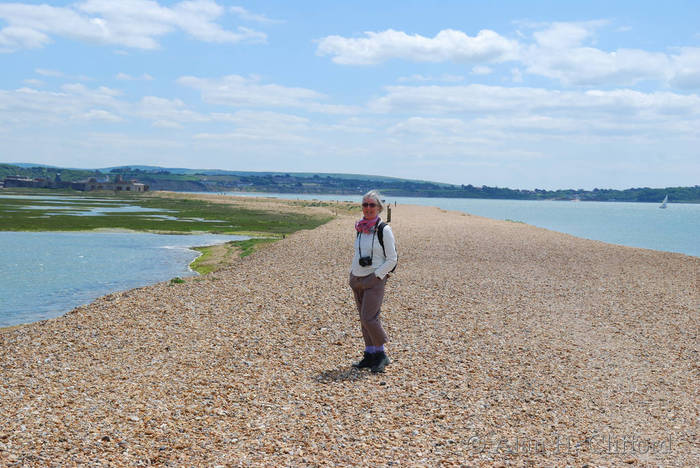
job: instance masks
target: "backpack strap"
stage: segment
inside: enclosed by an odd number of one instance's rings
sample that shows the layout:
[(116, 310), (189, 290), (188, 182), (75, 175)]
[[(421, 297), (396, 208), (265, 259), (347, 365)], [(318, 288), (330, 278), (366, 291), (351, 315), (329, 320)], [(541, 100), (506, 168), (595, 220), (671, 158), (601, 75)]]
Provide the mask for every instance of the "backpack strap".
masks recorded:
[(384, 228), (386, 225), (386, 223), (382, 221), (377, 227), (377, 233), (378, 239), (383, 251), (385, 257), (386, 257), (386, 253), (383, 240), (383, 232)]
[[(385, 257), (386, 259), (386, 253), (383, 240), (383, 233), (384, 227), (388, 224), (382, 221), (378, 226), (377, 229), (377, 236)], [(398, 264), (398, 253), (397, 255), (397, 263), (389, 273), (394, 273)]]

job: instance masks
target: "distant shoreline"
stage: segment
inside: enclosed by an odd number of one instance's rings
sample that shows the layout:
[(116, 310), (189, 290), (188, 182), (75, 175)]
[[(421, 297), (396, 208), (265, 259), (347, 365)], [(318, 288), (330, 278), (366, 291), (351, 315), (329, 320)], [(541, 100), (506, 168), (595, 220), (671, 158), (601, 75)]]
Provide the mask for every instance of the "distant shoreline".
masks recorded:
[[(456, 200), (477, 200), (539, 202), (570, 202), (574, 203), (578, 202), (593, 203), (627, 203), (660, 205), (662, 202), (650, 201), (608, 200), (597, 200), (583, 199), (579, 200), (565, 199), (551, 199), (493, 198), (467, 197), (456, 197), (409, 195), (402, 195), (389, 192), (381, 192), (387, 199), (394, 198), (418, 198)], [(363, 195), (360, 193), (327, 193), (305, 192), (278, 192), (256, 191), (224, 191), (210, 192), (188, 191), (174, 192), (176, 193), (189, 193), (207, 195), (216, 195), (239, 196), (247, 197), (250, 196), (271, 196), (278, 197), (282, 199), (286, 196), (290, 197), (302, 195), (306, 197), (312, 197), (316, 195), (326, 197), (340, 197), (340, 201), (344, 198), (352, 197), (354, 199), (358, 199)], [(674, 202), (669, 200), (669, 205), (674, 204), (690, 205), (700, 204), (700, 199), (691, 201), (678, 201)]]
[(432, 198), (498, 199), (517, 200), (569, 200), (639, 202), (660, 203), (667, 194), (672, 203), (700, 203), (700, 185), (657, 188), (644, 187), (621, 189), (595, 188), (591, 190), (577, 189), (515, 189), (494, 186), (465, 184), (453, 184), (379, 176), (348, 174), (230, 171), (224, 170), (178, 169), (149, 166), (125, 167), (87, 170), (37, 166), (0, 164), (0, 177), (17, 175), (36, 178), (42, 183), (53, 180), (60, 174), (60, 179), (76, 181), (93, 177), (100, 177), (109, 179), (118, 177), (143, 183), (153, 190), (159, 190), (218, 193), (224, 191), (246, 191), (319, 194), (347, 194), (364, 193), (371, 189), (378, 189), (389, 196)]

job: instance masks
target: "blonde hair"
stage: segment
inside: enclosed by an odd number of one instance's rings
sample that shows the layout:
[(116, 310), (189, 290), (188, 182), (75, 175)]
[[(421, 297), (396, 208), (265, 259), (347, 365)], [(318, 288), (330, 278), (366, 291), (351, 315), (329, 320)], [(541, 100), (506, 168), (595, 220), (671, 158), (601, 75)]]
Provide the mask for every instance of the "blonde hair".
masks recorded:
[(381, 213), (384, 209), (384, 204), (382, 200), (382, 196), (379, 192), (378, 190), (370, 190), (370, 191), (363, 195), (363, 201), (366, 199), (370, 199), (374, 200), (377, 204), (379, 209), (378, 212)]

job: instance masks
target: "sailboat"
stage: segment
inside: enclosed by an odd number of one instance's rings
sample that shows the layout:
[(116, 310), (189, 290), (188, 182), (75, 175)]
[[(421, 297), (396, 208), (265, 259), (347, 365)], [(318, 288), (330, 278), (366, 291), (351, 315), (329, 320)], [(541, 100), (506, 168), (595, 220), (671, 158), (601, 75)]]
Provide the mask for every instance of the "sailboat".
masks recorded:
[(666, 195), (662, 202), (662, 203), (659, 207), (659, 208), (664, 209), (668, 208), (667, 207), (668, 195)]

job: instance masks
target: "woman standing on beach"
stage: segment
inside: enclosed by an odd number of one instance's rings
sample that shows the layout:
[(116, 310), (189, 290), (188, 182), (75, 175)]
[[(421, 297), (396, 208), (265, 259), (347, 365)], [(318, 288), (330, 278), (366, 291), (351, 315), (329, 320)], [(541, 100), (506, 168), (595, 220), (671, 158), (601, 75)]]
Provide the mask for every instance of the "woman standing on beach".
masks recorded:
[(396, 265), (397, 259), (394, 236), (390, 226), (382, 222), (379, 216), (384, 207), (379, 191), (373, 190), (363, 195), (362, 206), (363, 218), (355, 224), (356, 233), (355, 251), (350, 272), (349, 284), (353, 292), (358, 311), (365, 348), (363, 360), (352, 365), (357, 368), (370, 368), (375, 373), (384, 371), (385, 366), (390, 363), (383, 346), (389, 341), (379, 318), (386, 283), (389, 274)]

